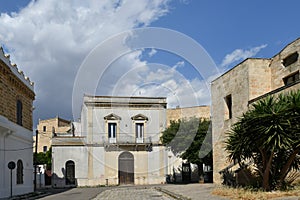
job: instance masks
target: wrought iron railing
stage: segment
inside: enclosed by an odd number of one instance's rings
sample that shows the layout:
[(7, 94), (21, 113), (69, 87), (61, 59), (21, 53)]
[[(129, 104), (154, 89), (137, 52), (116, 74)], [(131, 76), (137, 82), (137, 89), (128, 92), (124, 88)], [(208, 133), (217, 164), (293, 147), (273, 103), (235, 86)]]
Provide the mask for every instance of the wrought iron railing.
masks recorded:
[(116, 138), (108, 138), (104, 136), (102, 138), (103, 143), (106, 144), (138, 144), (148, 143), (152, 143), (152, 137), (146, 137), (138, 138), (131, 136), (127, 136), (129, 135), (123, 136), (117, 135)]

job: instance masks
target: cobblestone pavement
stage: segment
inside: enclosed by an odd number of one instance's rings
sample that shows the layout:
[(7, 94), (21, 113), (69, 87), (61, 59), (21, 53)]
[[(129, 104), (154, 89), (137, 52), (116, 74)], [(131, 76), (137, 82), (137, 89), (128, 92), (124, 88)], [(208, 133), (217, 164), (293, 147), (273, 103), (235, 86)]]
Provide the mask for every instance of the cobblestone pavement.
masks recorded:
[(197, 200), (225, 200), (229, 199), (224, 197), (213, 195), (211, 193), (216, 186), (217, 185), (211, 184), (202, 184), (197, 183), (193, 184), (169, 184), (161, 185), (158, 187), (165, 191), (167, 191), (174, 194), (175, 195), (182, 197), (186, 199)]
[(146, 188), (148, 187), (140, 188), (129, 187), (127, 188), (120, 188), (109, 190), (104, 191), (98, 195), (97, 196), (94, 200), (114, 200), (118, 199), (127, 200), (150, 200), (148, 199), (155, 200), (173, 200), (175, 199), (159, 191), (154, 188)]

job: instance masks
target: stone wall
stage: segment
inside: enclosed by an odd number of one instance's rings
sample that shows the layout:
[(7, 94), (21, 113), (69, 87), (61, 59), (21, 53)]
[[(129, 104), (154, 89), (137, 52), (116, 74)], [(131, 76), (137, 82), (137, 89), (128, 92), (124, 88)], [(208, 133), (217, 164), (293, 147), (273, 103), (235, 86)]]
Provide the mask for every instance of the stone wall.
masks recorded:
[[(249, 85), (248, 72), (248, 62), (252, 62), (249, 60), (247, 60), (231, 70), (212, 82), (211, 88), (212, 98), (212, 126), (213, 140), (212, 138), (213, 146), (213, 166), (214, 170), (213, 177), (215, 183), (221, 183), (221, 178), (219, 172), (221, 170), (228, 166), (231, 162), (228, 162), (227, 155), (224, 148), (225, 134), (229, 129), (230, 126), (236, 121), (236, 117), (240, 114), (241, 111), (247, 109), (247, 102), (249, 94), (248, 85)], [(229, 115), (229, 110), (224, 98), (231, 94), (232, 104), (232, 115), (230, 119)]]
[(298, 54), (300, 54), (300, 38), (299, 38), (285, 47), (280, 53), (273, 57), (270, 66), (272, 76), (271, 83), (271, 89), (274, 90), (280, 87), (284, 86), (283, 78), (299, 70), (300, 61), (299, 57), (298, 60), (294, 63), (288, 66), (284, 66), (283, 64), (283, 60), (290, 55), (298, 51)]
[[(250, 104), (270, 94), (277, 94), (293, 90), (300, 89), (300, 81), (298, 80), (289, 85), (285, 85), (284, 78), (299, 71), (300, 67), (299, 59), (288, 66), (283, 66), (283, 60), (292, 54), (300, 50), (300, 39), (297, 39), (282, 50), (281, 52), (270, 59), (247, 59), (219, 77), (213, 81), (211, 86), (212, 100), (212, 121), (213, 143), (214, 173), (214, 183), (221, 183), (221, 178), (219, 171), (227, 167), (231, 164), (228, 159), (227, 154), (224, 148), (225, 146), (224, 142), (226, 138), (226, 133), (242, 114), (248, 110)], [(225, 100), (229, 95), (231, 98), (231, 109), (228, 105)], [(229, 109), (232, 111), (232, 116), (229, 118)]]
[(0, 59), (0, 96), (1, 100), (0, 109), (0, 114), (8, 119), (13, 122), (17, 124), (17, 102), (19, 99), (22, 103), (22, 126), (29, 130), (32, 130), (33, 123), (32, 120), (32, 111), (33, 101), (35, 97), (34, 92), (25, 85), (11, 70), (9, 66), (8, 67), (4, 61)]
[(180, 119), (188, 119), (193, 117), (200, 118), (210, 119), (210, 106), (193, 106), (195, 107), (177, 108), (173, 108), (167, 109), (167, 128), (170, 124), (170, 121), (177, 121)]
[[(67, 120), (56, 117), (57, 118), (53, 118), (44, 120), (39, 120), (39, 122), (37, 126), (38, 134), (38, 152), (43, 152), (44, 150), (44, 146), (47, 146), (47, 149), (48, 151), (51, 146), (51, 142), (53, 135), (52, 129), (54, 126), (55, 132), (56, 133), (65, 133), (70, 130), (71, 126), (70, 124), (71, 122)], [(36, 137), (34, 136), (33, 138), (35, 143), (35, 141)]]

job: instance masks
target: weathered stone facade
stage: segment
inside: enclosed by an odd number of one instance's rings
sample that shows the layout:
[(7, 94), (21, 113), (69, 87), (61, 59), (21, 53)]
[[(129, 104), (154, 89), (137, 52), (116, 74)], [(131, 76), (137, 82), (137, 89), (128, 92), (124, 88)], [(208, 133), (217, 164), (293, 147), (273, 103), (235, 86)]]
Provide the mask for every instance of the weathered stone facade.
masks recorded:
[(270, 59), (247, 59), (219, 77), (213, 81), (211, 86), (212, 100), (212, 122), (213, 144), (214, 172), (214, 182), (219, 183), (221, 182), (221, 178), (219, 172), (230, 164), (227, 158), (227, 154), (224, 149), (225, 134), (241, 115), (248, 110), (250, 104), (270, 94), (276, 94), (293, 90), (300, 89), (299, 75), (300, 63), (298, 58), (298, 54), (300, 51), (300, 39), (298, 39), (285, 47), (282, 51)]
[(9, 56), (4, 54), (1, 47), (0, 52), (1, 56), (2, 54), (2, 59), (0, 59), (0, 95), (1, 99), (0, 110), (0, 114), (8, 119), (13, 122), (17, 124), (17, 108), (16, 104), (19, 99), (22, 103), (22, 126), (28, 130), (32, 130), (32, 110), (33, 100), (35, 99), (35, 95), (33, 91), (33, 83), (26, 77), (25, 79), (23, 72), (18, 70), (16, 65), (10, 63)]
[[(70, 132), (71, 126), (71, 122), (67, 120), (57, 117), (53, 118), (44, 120), (39, 120), (39, 122), (37, 126), (38, 134), (38, 147), (37, 151), (40, 152), (44, 152), (48, 150), (51, 146), (52, 137), (55, 136), (52, 134), (67, 134), (67, 132)], [(36, 136), (33, 137), (35, 143)]]
[(210, 106), (194, 106), (194, 107), (176, 108), (171, 108), (167, 109), (167, 128), (170, 124), (170, 121), (177, 121), (180, 119), (188, 119), (193, 117), (206, 119), (210, 119)]
[(10, 182), (10, 171), (7, 166), (9, 162), (13, 162), (17, 165), (12, 174), (12, 179), (13, 195), (28, 193), (33, 191), (33, 183), (32, 176), (33, 172), (32, 135), (32, 120), (33, 100), (35, 99), (35, 95), (33, 85), (29, 78), (24, 76), (24, 73), (17, 68), (16, 64), (12, 64), (9, 58), (9, 55), (5, 55), (2, 48), (0, 48), (0, 145), (2, 150), (0, 152), (0, 172), (1, 176), (0, 181), (0, 198), (5, 198), (10, 196), (10, 187), (8, 183)]
[[(58, 136), (52, 138), (53, 172), (53, 186), (58, 187), (72, 186), (76, 185), (80, 186), (84, 186), (128, 184), (135, 184), (139, 185), (148, 184), (159, 184), (164, 182), (167, 168), (166, 165), (167, 157), (165, 147), (161, 144), (160, 139), (161, 133), (166, 127), (166, 98), (134, 97), (85, 96), (82, 108), (81, 117), (81, 128), (80, 135), (72, 136)], [(71, 175), (68, 173), (72, 171)]]

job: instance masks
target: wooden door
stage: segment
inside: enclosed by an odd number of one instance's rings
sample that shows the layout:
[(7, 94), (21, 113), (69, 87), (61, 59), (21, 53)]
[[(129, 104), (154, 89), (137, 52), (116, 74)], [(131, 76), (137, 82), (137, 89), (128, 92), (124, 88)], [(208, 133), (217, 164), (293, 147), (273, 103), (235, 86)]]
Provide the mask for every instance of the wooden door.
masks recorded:
[(120, 154), (119, 159), (119, 170), (118, 174), (119, 178), (119, 184), (134, 184), (134, 157), (131, 153), (127, 152), (124, 152)]

